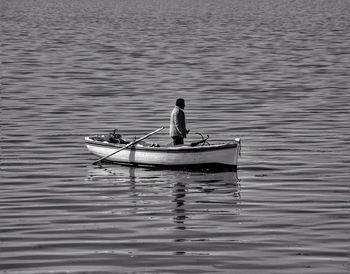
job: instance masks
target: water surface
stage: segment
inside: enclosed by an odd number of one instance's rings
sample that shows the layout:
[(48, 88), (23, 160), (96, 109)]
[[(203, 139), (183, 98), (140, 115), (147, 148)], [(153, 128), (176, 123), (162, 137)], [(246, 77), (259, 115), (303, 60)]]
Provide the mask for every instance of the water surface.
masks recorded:
[[(350, 145), (349, 122), (350, 100), (349, 1), (310, 0), (290, 1), (285, 0), (215, 1), (106, 0), (46, 1), (3, 0), (1, 4), (2, 18), (1, 165), (0, 203), (0, 272), (9, 273), (264, 273), (349, 273), (349, 181)], [(211, 142), (222, 142), (238, 137), (243, 139), (243, 148), (237, 172), (221, 172), (215, 173), (141, 169), (108, 165), (97, 167), (90, 164), (96, 159), (84, 148), (83, 137), (90, 134), (107, 133), (116, 128), (127, 138), (139, 137), (162, 126), (167, 126), (173, 105), (177, 97), (186, 98), (186, 117), (191, 133), (186, 141), (199, 140), (195, 132), (209, 133)], [(169, 143), (168, 132), (164, 131), (150, 138), (150, 142)]]

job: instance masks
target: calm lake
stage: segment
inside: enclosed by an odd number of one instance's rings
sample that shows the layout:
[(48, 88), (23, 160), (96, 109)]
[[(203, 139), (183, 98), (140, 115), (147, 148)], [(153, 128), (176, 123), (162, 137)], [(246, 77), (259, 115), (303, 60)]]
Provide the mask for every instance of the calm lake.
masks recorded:
[[(1, 0), (1, 57), (2, 61), (1, 94), (0, 273), (279, 273), (319, 273), (330, 274), (349, 273), (350, 217), (350, 0), (117, 0)], [(185, 97), (187, 125), (191, 132), (185, 142), (199, 140), (198, 132), (210, 135), (210, 143), (228, 141), (238, 137), (242, 138), (242, 152), (237, 172), (196, 172), (146, 169), (113, 165), (93, 166), (94, 157), (85, 149), (84, 136), (109, 132), (116, 128), (128, 139), (142, 136), (162, 126), (166, 128), (148, 140), (162, 145), (169, 142), (168, 129), (170, 113), (177, 97)]]

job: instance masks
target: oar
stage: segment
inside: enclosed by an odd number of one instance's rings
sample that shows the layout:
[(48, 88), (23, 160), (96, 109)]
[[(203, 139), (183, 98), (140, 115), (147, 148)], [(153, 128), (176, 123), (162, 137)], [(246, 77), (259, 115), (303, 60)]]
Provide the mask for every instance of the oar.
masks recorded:
[(138, 139), (126, 145), (122, 148), (121, 148), (114, 152), (106, 156), (101, 158), (94, 162), (93, 161), (93, 165), (95, 165), (100, 162), (119, 152), (139, 142), (160, 131), (164, 129), (164, 127), (162, 127), (158, 129)]

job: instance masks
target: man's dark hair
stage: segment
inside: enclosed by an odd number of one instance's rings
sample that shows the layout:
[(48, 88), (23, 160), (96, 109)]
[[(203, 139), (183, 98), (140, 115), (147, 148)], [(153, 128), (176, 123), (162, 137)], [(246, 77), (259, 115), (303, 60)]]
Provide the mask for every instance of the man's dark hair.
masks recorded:
[(182, 98), (178, 98), (176, 101), (176, 106), (181, 107), (179, 108), (183, 108), (185, 104), (185, 100)]

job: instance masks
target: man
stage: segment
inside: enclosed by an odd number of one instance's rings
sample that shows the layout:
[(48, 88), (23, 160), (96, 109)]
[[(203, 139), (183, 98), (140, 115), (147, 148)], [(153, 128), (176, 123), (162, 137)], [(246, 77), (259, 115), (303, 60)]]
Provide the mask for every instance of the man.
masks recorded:
[(184, 140), (183, 140), (189, 132), (190, 131), (186, 129), (185, 116), (184, 110), (185, 106), (185, 102), (184, 99), (180, 98), (179, 97), (176, 101), (176, 105), (172, 111), (170, 119), (170, 136), (173, 140), (173, 144), (176, 145), (184, 144)]

